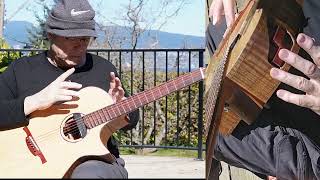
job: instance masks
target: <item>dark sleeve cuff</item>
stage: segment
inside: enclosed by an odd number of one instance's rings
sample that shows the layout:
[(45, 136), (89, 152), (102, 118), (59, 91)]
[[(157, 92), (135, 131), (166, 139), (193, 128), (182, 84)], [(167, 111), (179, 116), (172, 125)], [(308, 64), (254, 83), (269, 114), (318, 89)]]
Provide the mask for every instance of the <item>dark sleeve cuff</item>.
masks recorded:
[(121, 130), (128, 131), (126, 130), (130, 130), (134, 128), (135, 128), (139, 120), (139, 110), (136, 110), (136, 111), (129, 113), (129, 120), (128, 118), (129, 124), (122, 128)]
[(0, 110), (2, 117), (0, 124), (0, 130), (6, 130), (20, 127), (28, 125), (28, 121), (29, 122), (24, 113), (24, 101), (25, 97), (20, 97), (17, 99), (11, 100), (7, 102), (3, 103), (1, 103), (1, 106), (4, 107)]

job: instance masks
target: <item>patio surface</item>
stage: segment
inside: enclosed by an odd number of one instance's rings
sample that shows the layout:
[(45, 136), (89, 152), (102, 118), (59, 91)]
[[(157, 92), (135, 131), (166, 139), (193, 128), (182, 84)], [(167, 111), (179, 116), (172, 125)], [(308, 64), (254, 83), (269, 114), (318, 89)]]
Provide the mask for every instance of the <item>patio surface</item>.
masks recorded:
[(130, 178), (182, 178), (205, 179), (205, 160), (201, 161), (194, 158), (169, 157), (157, 156), (152, 156), (130, 155), (120, 155), (125, 161), (126, 165), (125, 166), (128, 172)]

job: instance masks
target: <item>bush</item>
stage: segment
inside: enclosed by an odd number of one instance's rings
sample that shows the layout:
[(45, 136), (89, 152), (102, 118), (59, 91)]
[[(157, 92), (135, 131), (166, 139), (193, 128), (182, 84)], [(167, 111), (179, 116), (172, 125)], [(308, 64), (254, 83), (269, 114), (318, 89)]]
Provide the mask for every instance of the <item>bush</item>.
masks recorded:
[[(4, 72), (5, 70), (11, 62), (19, 58), (20, 58), (19, 52), (11, 52), (1, 51), (0, 54), (0, 73)], [(0, 39), (0, 49), (9, 49), (11, 48), (9, 44), (3, 39)]]

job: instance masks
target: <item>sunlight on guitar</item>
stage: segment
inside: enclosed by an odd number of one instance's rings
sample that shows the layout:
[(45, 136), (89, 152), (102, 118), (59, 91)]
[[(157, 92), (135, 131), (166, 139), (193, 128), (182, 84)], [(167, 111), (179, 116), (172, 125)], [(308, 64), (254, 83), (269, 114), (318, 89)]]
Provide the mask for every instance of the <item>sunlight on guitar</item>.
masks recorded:
[(71, 166), (80, 158), (84, 156), (93, 155), (102, 157), (110, 152), (105, 146), (111, 134), (129, 123), (123, 118), (117, 118), (158, 99), (178, 90), (204, 79), (204, 69), (200, 68), (190, 73), (187, 73), (174, 79), (153, 88), (137, 94), (115, 104), (107, 92), (97, 87), (87, 87), (80, 90), (80, 95), (78, 100), (52, 106), (46, 110), (36, 111), (31, 114), (30, 121), (28, 126), (0, 132), (0, 141), (1, 145), (0, 154), (1, 167), (0, 177), (41, 178), (62, 178)]

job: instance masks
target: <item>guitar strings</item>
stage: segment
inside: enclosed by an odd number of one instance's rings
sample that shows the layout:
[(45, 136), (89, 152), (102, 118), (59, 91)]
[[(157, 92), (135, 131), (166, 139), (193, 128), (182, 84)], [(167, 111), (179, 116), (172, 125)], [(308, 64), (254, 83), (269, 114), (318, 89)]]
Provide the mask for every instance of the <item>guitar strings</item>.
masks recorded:
[[(153, 91), (148, 91), (142, 94), (146, 95), (145, 96), (150, 94), (150, 95), (152, 94), (155, 98), (154, 93)], [(76, 125), (72, 126), (68, 126), (70, 127), (65, 130), (69, 132), (71, 131), (71, 133), (73, 129), (74, 131), (74, 128)], [(122, 103), (119, 102), (119, 104), (123, 106), (126, 105), (130, 104), (129, 100), (127, 103), (124, 101), (120, 102)], [(160, 85), (159, 87), (158, 85), (158, 90), (161, 90), (161, 88), (166, 88), (169, 93), (168, 87), (167, 86), (161, 87), (164, 85)], [(192, 78), (192, 74), (191, 73), (187, 73), (189, 74), (186, 74), (182, 76), (179, 76), (183, 78), (184, 77), (191, 76)], [(199, 75), (200, 72), (201, 74), (201, 71), (195, 71), (194, 73), (195, 75)], [(140, 98), (138, 98), (141, 104), (142, 104)], [(186, 86), (184, 82), (183, 81), (183, 86)], [(136, 94), (136, 96), (140, 95), (141, 94)], [(121, 114), (120, 110), (118, 109), (120, 113)], [(116, 113), (114, 112), (114, 114), (118, 114)], [(101, 116), (100, 113), (99, 116)], [(66, 123), (69, 124), (71, 123)]]
[[(65, 130), (66, 133), (71, 133), (78, 132), (78, 124), (81, 125), (85, 125), (83, 126), (87, 127), (84, 122), (82, 117), (78, 118), (77, 118), (70, 122), (64, 123), (68, 125)], [(45, 140), (47, 140), (47, 137), (61, 130), (61, 127), (59, 127), (44, 134), (37, 137), (36, 138), (38, 142), (42, 142)], [(122, 106), (131, 104), (130, 103), (130, 101), (121, 101), (118, 103), (117, 104)], [(200, 72), (201, 75), (203, 73), (201, 71), (197, 71), (193, 73), (198, 76)], [(153, 94), (153, 91), (148, 91), (143, 94), (148, 95), (147, 93)], [(179, 77), (185, 77), (189, 75), (190, 77), (191, 73), (187, 73), (189, 74), (186, 74)], [(91, 112), (85, 116), (90, 117)], [(120, 116), (118, 116), (111, 119), (109, 119), (110, 121), (118, 117)], [(159, 88), (164, 84), (160, 85), (157, 87)], [(169, 83), (169, 82), (170, 81), (166, 82)], [(166, 88), (168, 87), (166, 86), (165, 86)], [(132, 97), (136, 95), (131, 96)], [(110, 105), (111, 106), (115, 104)], [(108, 121), (108, 120), (106, 121), (107, 123)], [(138, 95), (140, 94), (135, 94)], [(141, 103), (140, 99), (139, 100)], [(180, 83), (179, 81), (178, 83)], [(102, 122), (101, 124), (103, 124)], [(98, 125), (100, 125), (99, 123)], [(193, 80), (193, 77), (192, 78)], [(99, 115), (100, 117), (100, 114)]]
[[(65, 133), (73, 133), (78, 131), (78, 127), (77, 123), (80, 123), (80, 125), (85, 125), (85, 123), (81, 120), (83, 119), (82, 117), (80, 118), (73, 119), (75, 120), (71, 122), (67, 122), (66, 124), (70, 124), (71, 125), (67, 127), (69, 128), (64, 129), (68, 132)], [(48, 139), (45, 137), (47, 137), (58, 131), (60, 131), (61, 128), (57, 128), (57, 129), (51, 131), (47, 133), (40, 136), (38, 136), (37, 140), (42, 142), (43, 140)], [(118, 105), (128, 105), (129, 103), (129, 101), (123, 101), (118, 103), (120, 104)], [(143, 94), (152, 93), (153, 95), (153, 92), (152, 91), (148, 91)], [(194, 74), (202, 73), (200, 71), (196, 71)], [(189, 73), (185, 75), (183, 76), (185, 77), (192, 74)], [(117, 117), (113, 117), (115, 118), (109, 119), (112, 120)], [(162, 85), (158, 86), (161, 87), (161, 86)], [(88, 114), (89, 116), (91, 115), (89, 114)], [(100, 117), (100, 114), (99, 115)]]
[[(70, 126), (66, 126), (65, 133), (71, 133), (71, 134), (78, 131), (78, 124), (86, 126), (83, 120), (83, 117), (78, 118), (72, 119), (74, 120), (70, 122), (66, 122), (65, 124)], [(44, 139), (45, 141), (47, 137), (52, 135), (54, 133), (61, 131), (61, 127), (54, 129), (41, 135), (36, 137), (35, 139), (39, 142), (43, 142)], [(129, 103), (129, 102), (127, 103), (123, 101), (119, 102), (119, 105), (128, 105)], [(86, 115), (86, 116), (90, 116), (90, 113)], [(109, 120), (112, 120), (116, 118), (116, 117), (112, 119)], [(107, 120), (106, 122), (108, 122)]]

